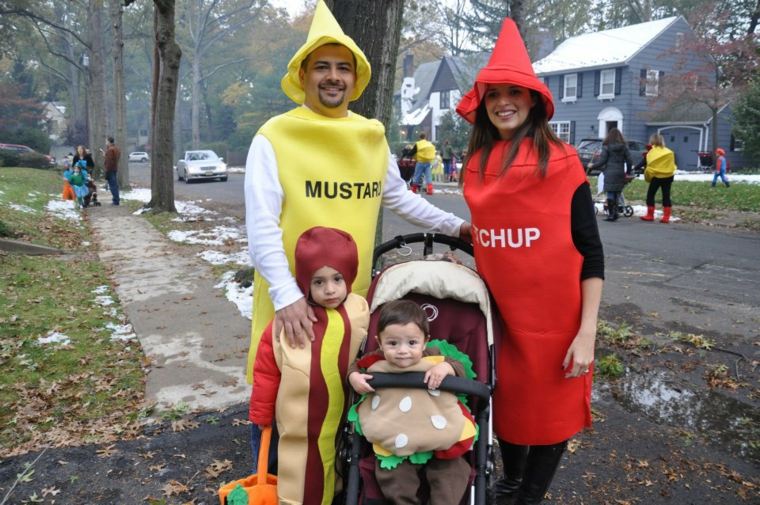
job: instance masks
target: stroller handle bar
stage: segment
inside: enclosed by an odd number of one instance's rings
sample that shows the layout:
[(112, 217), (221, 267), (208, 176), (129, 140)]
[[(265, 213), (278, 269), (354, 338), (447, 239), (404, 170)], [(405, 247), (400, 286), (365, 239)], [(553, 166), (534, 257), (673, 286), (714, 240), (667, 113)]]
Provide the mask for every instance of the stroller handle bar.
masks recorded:
[[(427, 389), (427, 385), (424, 382), (424, 373), (420, 372), (408, 372), (404, 373), (371, 373), (373, 378), (366, 382), (374, 388), (408, 388)], [(475, 396), (487, 401), (489, 400), (491, 391), (489, 386), (474, 380), (453, 376), (448, 376), (443, 379), (439, 388), (440, 390), (458, 394), (462, 393), (471, 396)]]
[(428, 255), (432, 253), (434, 243), (444, 244), (449, 246), (452, 251), (458, 249), (472, 256), (473, 254), (473, 245), (459, 238), (441, 234), (431, 233), (413, 233), (415, 234), (399, 235), (390, 240), (379, 245), (374, 249), (372, 265), (375, 267), (380, 256), (394, 249), (400, 249), (412, 243), (424, 243), (423, 255)]

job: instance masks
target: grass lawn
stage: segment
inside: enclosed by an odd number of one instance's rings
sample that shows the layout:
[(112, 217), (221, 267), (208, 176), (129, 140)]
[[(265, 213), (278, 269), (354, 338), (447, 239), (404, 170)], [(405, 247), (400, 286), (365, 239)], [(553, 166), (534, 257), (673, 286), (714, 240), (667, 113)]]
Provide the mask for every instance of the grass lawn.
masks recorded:
[[(61, 186), (57, 172), (30, 169), (0, 168), (0, 221), (14, 238), (64, 248), (68, 254), (64, 256), (29, 256), (0, 253), (0, 362), (3, 372), (0, 376), (0, 457), (21, 453), (46, 445), (75, 445), (124, 437), (133, 431), (142, 406), (144, 389), (143, 356), (139, 343), (134, 340), (112, 340), (107, 324), (121, 324), (123, 318), (117, 305), (107, 305), (109, 299), (118, 302), (107, 278), (107, 272), (87, 243), (93, 241), (87, 220), (75, 221), (60, 219), (44, 211), (47, 202), (60, 192)], [(44, 343), (39, 341), (56, 332), (68, 338), (65, 343)]]
[[(751, 212), (760, 212), (760, 185), (745, 183), (734, 183), (728, 188), (721, 186), (712, 188), (709, 182), (687, 181), (681, 181), (675, 180), (672, 186), (671, 195), (674, 205), (709, 209)], [(648, 185), (643, 179), (636, 179), (626, 187), (625, 192), (626, 199), (630, 201), (645, 201)], [(661, 196), (658, 191), (657, 202), (661, 202)], [(596, 180), (591, 185), (596, 188)]]

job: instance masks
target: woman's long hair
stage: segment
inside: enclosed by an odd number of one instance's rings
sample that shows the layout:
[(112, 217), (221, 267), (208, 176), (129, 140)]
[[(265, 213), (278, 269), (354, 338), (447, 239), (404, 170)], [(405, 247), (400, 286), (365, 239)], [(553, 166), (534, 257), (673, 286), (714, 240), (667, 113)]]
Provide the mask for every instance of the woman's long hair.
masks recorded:
[(654, 146), (665, 147), (665, 142), (664, 138), (661, 134), (657, 133), (650, 135), (649, 143), (653, 145)]
[[(541, 97), (536, 91), (529, 90), (535, 104), (531, 109), (527, 119), (516, 131), (511, 140), (511, 144), (504, 159), (499, 176), (504, 175), (516, 157), (522, 141), (525, 137), (533, 137), (533, 148), (538, 152), (538, 162), (537, 171), (542, 178), (546, 175), (550, 151), (550, 144), (562, 145), (562, 141), (558, 138), (548, 123), (548, 117), (544, 103)], [(479, 172), (481, 179), (484, 177), (486, 166), (495, 141), (500, 140), (500, 135), (498, 130), (489, 119), (483, 98), (476, 112), (476, 117), (470, 137), (467, 151), (468, 155), (462, 167), (466, 167), (471, 157), (480, 152), (480, 161)], [(460, 185), (464, 178), (460, 177)]]
[(606, 137), (603, 142), (603, 145), (620, 144), (625, 144), (625, 140), (623, 136), (621, 131), (617, 128), (613, 127), (609, 131)]

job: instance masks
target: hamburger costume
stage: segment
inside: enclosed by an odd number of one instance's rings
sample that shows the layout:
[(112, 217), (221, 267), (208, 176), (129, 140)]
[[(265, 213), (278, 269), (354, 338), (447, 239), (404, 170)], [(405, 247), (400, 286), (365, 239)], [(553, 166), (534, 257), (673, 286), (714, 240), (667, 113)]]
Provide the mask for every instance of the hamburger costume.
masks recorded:
[(330, 505), (336, 493), (337, 479), (335, 472), (336, 444), (347, 407), (346, 385), (343, 380), (366, 335), (369, 322), (369, 309), (365, 299), (349, 291), (356, 276), (358, 262), (356, 245), (350, 235), (332, 228), (315, 227), (301, 234), (295, 248), (297, 282), (302, 290), (308, 293), (312, 275), (323, 266), (330, 266), (342, 274), (349, 292), (345, 301), (335, 309), (312, 305), (318, 320), (314, 325), (315, 341), (306, 343), (304, 348), (293, 348), (284, 343), (284, 337), (272, 339), (271, 323), (263, 334), (257, 356), (249, 418), (256, 425), (270, 425), (274, 416), (279, 431), (278, 458), (278, 495), (280, 504)]

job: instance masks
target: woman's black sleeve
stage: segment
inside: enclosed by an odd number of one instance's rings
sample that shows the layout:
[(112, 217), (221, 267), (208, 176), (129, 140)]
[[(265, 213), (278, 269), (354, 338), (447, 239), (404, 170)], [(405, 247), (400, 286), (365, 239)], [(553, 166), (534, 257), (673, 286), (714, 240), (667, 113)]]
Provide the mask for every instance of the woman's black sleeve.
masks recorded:
[(597, 277), (604, 279), (604, 253), (598, 229), (594, 206), (589, 185), (585, 182), (577, 188), (573, 196), (571, 206), (571, 232), (574, 245), (584, 258), (581, 273), (581, 280)]

